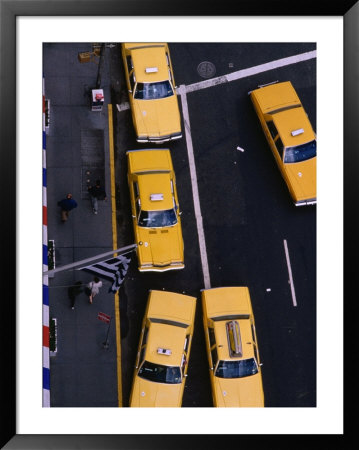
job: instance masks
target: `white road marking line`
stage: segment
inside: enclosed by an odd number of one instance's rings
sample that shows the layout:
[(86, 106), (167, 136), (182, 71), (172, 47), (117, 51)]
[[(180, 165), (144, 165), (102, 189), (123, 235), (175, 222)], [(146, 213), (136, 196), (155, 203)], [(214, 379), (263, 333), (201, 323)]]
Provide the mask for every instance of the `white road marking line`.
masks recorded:
[(316, 58), (316, 50), (307, 52), (289, 57), (284, 58), (259, 65), (250, 68), (244, 69), (222, 76), (213, 78), (189, 85), (184, 87), (187, 93), (229, 82), (234, 81), (260, 73), (268, 71), (289, 65), (301, 62), (311, 59)]
[[(199, 240), (200, 252), (204, 281), (204, 289), (211, 289), (209, 270), (205, 240), (199, 197), (196, 171), (191, 133), (187, 100), (185, 90), (181, 89), (181, 96), (182, 108), (185, 131), (186, 140), (189, 163), (193, 197), (195, 214), (197, 225), (198, 236)], [(184, 88), (183, 84), (180, 88)]]
[(292, 298), (293, 302), (293, 306), (297, 306), (295, 291), (294, 286), (292, 273), (290, 261), (288, 247), (287, 242), (288, 241), (284, 240), (284, 246), (287, 264), (289, 277), (289, 281), (291, 288)]
[(237, 145), (237, 150), (242, 151), (240, 152), (244, 152), (244, 149), (238, 146)]

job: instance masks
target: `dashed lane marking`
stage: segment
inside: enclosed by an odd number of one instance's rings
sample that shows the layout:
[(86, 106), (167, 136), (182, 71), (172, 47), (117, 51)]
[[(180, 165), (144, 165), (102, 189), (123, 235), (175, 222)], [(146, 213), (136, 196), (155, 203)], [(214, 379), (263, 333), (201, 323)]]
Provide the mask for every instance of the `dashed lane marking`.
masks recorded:
[(291, 267), (289, 254), (287, 242), (288, 241), (284, 240), (284, 247), (287, 264), (289, 277), (289, 285), (290, 283), (292, 298), (294, 308), (295, 307), (297, 306), (296, 296), (295, 291)]

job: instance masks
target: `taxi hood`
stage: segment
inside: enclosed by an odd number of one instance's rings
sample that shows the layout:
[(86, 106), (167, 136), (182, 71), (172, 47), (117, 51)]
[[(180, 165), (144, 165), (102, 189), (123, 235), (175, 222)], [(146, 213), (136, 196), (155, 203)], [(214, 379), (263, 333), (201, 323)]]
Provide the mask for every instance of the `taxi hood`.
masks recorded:
[(177, 96), (173, 95), (169, 97), (157, 100), (134, 100), (134, 117), (136, 130), (138, 136), (161, 137), (181, 132), (181, 124)]
[(230, 379), (214, 377), (214, 383), (215, 397), (217, 402), (217, 406), (230, 407), (264, 407), (264, 398), (261, 377), (260, 373), (239, 379)]
[(177, 384), (158, 383), (149, 381), (136, 377), (135, 383), (133, 389), (131, 399), (131, 407), (180, 407), (182, 402), (182, 387), (184, 382)]
[(312, 158), (312, 159), (298, 163), (290, 163), (284, 165), (284, 170), (289, 183), (291, 187), (291, 194), (294, 200), (297, 201), (316, 198), (316, 158)]
[(141, 264), (151, 263), (157, 266), (163, 266), (168, 265), (172, 262), (184, 261), (182, 236), (180, 224), (178, 223), (172, 227), (160, 228), (138, 228), (138, 240), (143, 243), (138, 245), (137, 250), (138, 256)]

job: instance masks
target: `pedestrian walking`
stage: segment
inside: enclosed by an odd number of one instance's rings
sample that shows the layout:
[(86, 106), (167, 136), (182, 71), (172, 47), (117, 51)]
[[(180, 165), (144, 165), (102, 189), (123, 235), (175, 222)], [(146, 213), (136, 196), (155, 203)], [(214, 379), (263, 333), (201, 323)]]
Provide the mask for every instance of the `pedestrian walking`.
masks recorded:
[(61, 219), (63, 223), (66, 222), (69, 216), (69, 212), (73, 209), (77, 207), (77, 202), (72, 198), (72, 194), (68, 193), (65, 198), (61, 200), (57, 203), (61, 208)]
[(92, 304), (94, 296), (98, 294), (99, 293), (99, 289), (102, 285), (102, 281), (100, 281), (98, 277), (94, 277), (94, 280), (87, 284), (87, 291), (89, 298), (89, 303), (91, 303)]
[(77, 281), (76, 283), (68, 288), (68, 295), (71, 301), (71, 307), (74, 311), (75, 302), (76, 298), (83, 290), (82, 282), (81, 281)]
[(105, 190), (101, 185), (101, 184), (100, 180), (96, 180), (96, 182), (95, 186), (89, 186), (88, 189), (91, 198), (91, 202), (94, 215), (98, 213), (98, 200), (107, 200), (107, 196)]

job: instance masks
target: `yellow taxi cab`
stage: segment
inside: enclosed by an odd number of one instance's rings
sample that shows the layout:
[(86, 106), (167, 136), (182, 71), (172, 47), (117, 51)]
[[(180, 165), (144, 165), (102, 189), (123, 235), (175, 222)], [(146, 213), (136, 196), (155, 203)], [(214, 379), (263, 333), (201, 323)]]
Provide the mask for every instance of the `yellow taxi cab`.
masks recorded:
[(310, 205), (316, 204), (316, 136), (307, 115), (291, 82), (276, 82), (261, 86), (249, 93), (250, 97), (276, 161), (293, 199), (295, 206)]
[(203, 316), (205, 336), (210, 372), (213, 402), (215, 407), (264, 407), (264, 398), (261, 369), (254, 319), (248, 287), (222, 287), (201, 290), (202, 298)]
[(196, 298), (186, 295), (171, 292), (151, 290), (150, 292), (141, 332), (135, 367), (134, 378), (130, 396), (130, 407), (181, 407), (186, 378), (193, 334), (196, 303)]
[(137, 137), (137, 142), (149, 142), (160, 143), (171, 140), (182, 138), (181, 121), (171, 60), (168, 45), (164, 43), (122, 43), (122, 55), (129, 98), (134, 126)]
[(174, 171), (170, 151), (166, 149), (148, 149), (127, 151), (128, 171), (128, 176), (134, 232), (137, 246), (138, 267), (139, 271), (164, 271), (184, 268), (184, 247), (178, 198)]

